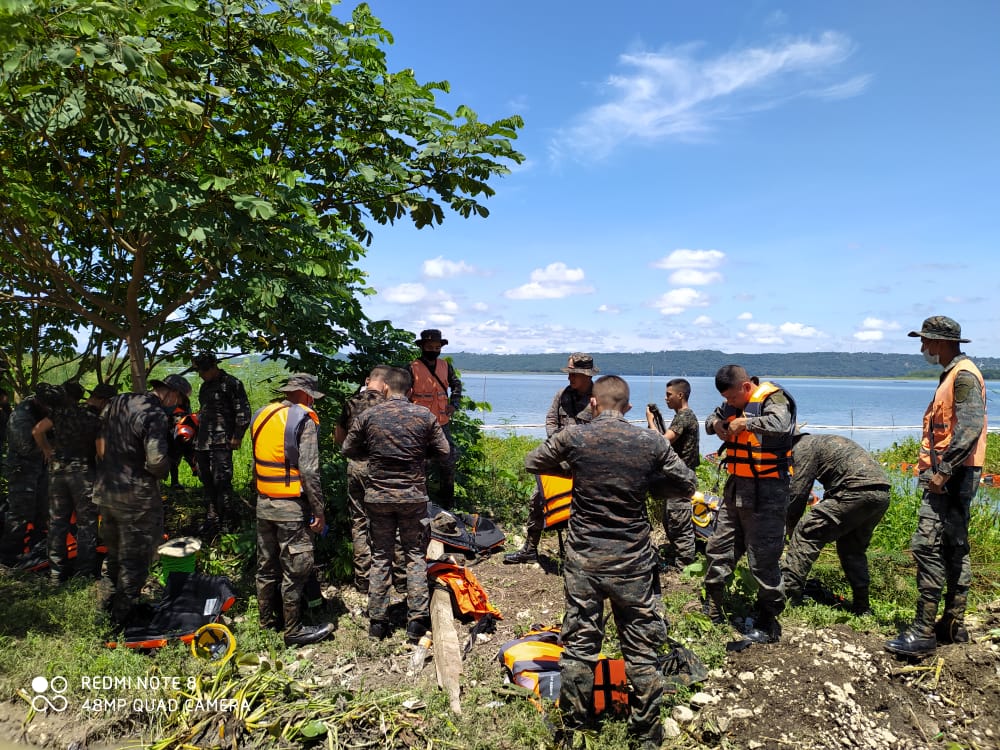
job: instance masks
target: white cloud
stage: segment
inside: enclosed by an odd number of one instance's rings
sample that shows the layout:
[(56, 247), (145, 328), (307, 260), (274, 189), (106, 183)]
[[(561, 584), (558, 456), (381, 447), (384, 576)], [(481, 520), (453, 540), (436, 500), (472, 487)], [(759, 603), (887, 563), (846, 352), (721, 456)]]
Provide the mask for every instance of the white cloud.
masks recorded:
[(694, 289), (688, 288), (671, 289), (651, 303), (662, 315), (677, 315), (692, 307), (706, 307), (709, 303), (707, 295)]
[(609, 314), (618, 314), (621, 312), (621, 308), (615, 305), (602, 304), (597, 307), (597, 312)]
[(427, 290), (422, 284), (416, 283), (404, 283), (393, 287), (387, 288), (382, 292), (382, 296), (388, 301), (400, 304), (412, 304), (424, 300), (427, 296)]
[(432, 323), (440, 325), (446, 325), (451, 324), (455, 321), (455, 317), (452, 315), (444, 313), (433, 313), (427, 316), (429, 321)]
[(725, 258), (725, 253), (712, 249), (708, 250), (694, 249), (676, 249), (664, 257), (653, 263), (653, 267), (667, 270), (678, 269), (710, 269), (718, 267)]
[(870, 329), (878, 331), (887, 331), (898, 330), (900, 327), (899, 323), (884, 320), (872, 317), (869, 317), (864, 319), (860, 326), (864, 329)]
[(704, 286), (722, 281), (722, 274), (712, 271), (707, 272), (695, 269), (681, 269), (671, 274), (669, 278), (669, 282), (674, 285), (681, 286)]
[(708, 327), (714, 325), (714, 321), (710, 316), (702, 315), (695, 318), (692, 322), (693, 325), (699, 327)]
[(580, 268), (569, 268), (565, 263), (557, 262), (531, 272), (530, 282), (514, 289), (507, 290), (504, 294), (507, 298), (519, 300), (550, 299), (559, 299), (574, 295), (589, 294), (595, 291), (593, 287), (582, 283), (585, 277), (584, 271)]
[(737, 317), (738, 320), (750, 320), (753, 318), (753, 314), (750, 312), (742, 312)]
[(475, 273), (477, 269), (463, 261), (453, 261), (445, 259), (442, 255), (436, 258), (425, 260), (422, 265), (422, 272), (425, 277), (430, 278), (449, 278), (461, 275), (466, 275)]
[(784, 335), (796, 338), (818, 338), (822, 337), (821, 332), (815, 328), (801, 323), (785, 322), (779, 328), (780, 332)]
[(489, 307), (486, 303), (482, 302), (476, 302), (472, 304), (472, 309), (478, 312), (483, 312), (488, 311)]
[(818, 89), (854, 51), (850, 38), (835, 32), (825, 32), (814, 38), (786, 38), (769, 46), (737, 49), (715, 57), (697, 57), (698, 44), (660, 51), (622, 54), (618, 60), (624, 72), (610, 76), (605, 84), (606, 101), (579, 115), (574, 123), (557, 134), (549, 149), (556, 159), (565, 154), (605, 157), (621, 144), (638, 140), (695, 139), (712, 131), (717, 123), (746, 113), (766, 109), (795, 96), (814, 92), (829, 99), (857, 95), (863, 91), (871, 78), (863, 75)]
[(853, 334), (853, 338), (856, 340), (866, 342), (883, 340), (884, 336), (884, 332), (881, 330), (863, 330)]

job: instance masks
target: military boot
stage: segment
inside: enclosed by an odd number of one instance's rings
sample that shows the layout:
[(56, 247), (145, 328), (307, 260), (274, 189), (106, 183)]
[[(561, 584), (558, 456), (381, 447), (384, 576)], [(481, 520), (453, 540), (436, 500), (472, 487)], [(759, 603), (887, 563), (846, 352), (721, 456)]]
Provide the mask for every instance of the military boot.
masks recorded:
[(504, 564), (525, 564), (538, 562), (538, 545), (540, 541), (540, 533), (538, 534), (529, 534), (522, 548), (516, 552), (505, 555), (503, 560)]
[(723, 605), (723, 592), (721, 588), (705, 586), (704, 595), (702, 605), (702, 611), (710, 620), (715, 625), (725, 624), (727, 620)]
[(967, 643), (969, 640), (969, 635), (962, 619), (949, 612), (945, 612), (943, 616), (934, 624), (934, 632), (938, 643), (947, 644)]
[(746, 639), (754, 643), (761, 644), (767, 644), (776, 643), (780, 640), (781, 634), (781, 626), (776, 617), (773, 613), (765, 612), (759, 618), (745, 634)]
[(903, 656), (920, 658), (932, 654), (937, 646), (934, 623), (938, 603), (918, 600), (914, 622), (902, 634), (886, 643), (885, 647), (889, 652)]
[(873, 613), (870, 605), (869, 588), (854, 588), (852, 594), (851, 613), (857, 616), (872, 615)]

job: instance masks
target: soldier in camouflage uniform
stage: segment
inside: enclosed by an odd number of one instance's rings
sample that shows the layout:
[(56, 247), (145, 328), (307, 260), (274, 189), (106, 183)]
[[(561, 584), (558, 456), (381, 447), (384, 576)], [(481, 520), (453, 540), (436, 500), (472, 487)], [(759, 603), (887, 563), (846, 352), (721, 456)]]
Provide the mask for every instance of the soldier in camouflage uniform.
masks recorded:
[(163, 506), (159, 483), (169, 472), (169, 425), (164, 409), (173, 407), (192, 391), (190, 385), (181, 375), (172, 374), (161, 380), (150, 380), (152, 390), (144, 393), (130, 393), (113, 396), (102, 411), (100, 435), (97, 442), (98, 471), (94, 489), (94, 498), (102, 517), (101, 535), (107, 547), (106, 573), (114, 590), (110, 603), (113, 621), (120, 626), (126, 624), (139, 601), (155, 553), (163, 535)]
[(363, 412), (351, 425), (343, 445), (344, 455), (357, 459), (368, 458), (369, 475), (365, 496), (373, 556), (369, 579), (369, 636), (383, 640), (389, 633), (388, 615), (391, 568), (397, 533), (406, 559), (407, 587), (407, 637), (415, 643), (429, 628), (429, 598), (425, 557), (428, 538), (426, 524), (428, 499), (426, 489), (425, 460), (446, 460), (451, 449), (438, 421), (427, 408), (408, 402), (406, 395), (412, 383), (408, 370), (390, 367), (384, 374), (381, 388), (388, 398)]
[[(49, 533), (48, 544), (49, 572), (53, 581), (62, 582), (69, 577), (71, 567), (76, 575), (91, 578), (99, 576), (97, 549), (98, 515), (93, 499), (93, 489), (96, 473), (96, 442), (100, 432), (100, 412), (117, 391), (109, 385), (102, 384), (94, 389), (86, 404), (82, 404), (67, 394), (67, 399), (34, 427), (33, 436), (47, 461), (49, 476)], [(76, 559), (72, 564), (68, 559), (67, 538), (75, 512)]]
[(25, 552), (26, 539), (29, 550), (45, 536), (48, 519), (48, 480), (43, 456), (32, 435), (34, 426), (49, 414), (52, 407), (60, 404), (64, 396), (61, 388), (41, 382), (33, 396), (27, 398), (15, 407), (7, 423), (7, 452), (5, 467), (8, 484), (8, 508), (5, 516), (3, 534), (0, 538), (0, 563), (13, 566)]
[[(652, 494), (659, 501), (663, 502), (663, 524), (673, 557), (672, 566), (679, 570), (694, 562), (696, 553), (691, 497), (677, 494), (676, 489), (661, 481), (654, 489)], [(691, 387), (687, 379), (671, 379), (666, 386), (665, 397), (666, 405), (676, 413), (663, 434), (688, 468), (694, 471), (700, 463), (699, 423), (697, 417), (689, 405)], [(648, 427), (657, 429), (652, 411), (647, 408), (646, 416)]]
[(287, 394), (283, 401), (266, 405), (254, 415), (252, 436), (255, 465), (258, 564), (256, 586), (261, 627), (275, 629), (284, 628), (284, 642), (288, 645), (305, 645), (323, 640), (334, 631), (332, 624), (304, 625), (301, 620), (302, 598), (306, 582), (314, 566), (314, 534), (321, 533), (325, 525), (325, 504), (320, 472), (318, 438), (318, 417), (312, 407), (315, 400), (323, 397), (314, 375), (300, 373), (291, 376), (279, 390)]
[[(920, 331), (912, 331), (907, 335), (921, 338), (921, 353), (929, 363), (944, 368), (933, 398), (924, 415), (922, 443), (918, 462), (919, 482), (923, 492), (917, 527), (911, 542), (911, 550), (916, 561), (918, 598), (914, 621), (901, 635), (885, 644), (888, 651), (906, 656), (923, 656), (933, 653), (938, 643), (963, 643), (969, 638), (964, 622), (971, 572), (968, 530), (971, 502), (978, 488), (985, 456), (987, 428), (985, 383), (981, 372), (961, 350), (960, 344), (970, 341), (961, 337), (961, 325), (947, 316), (934, 316), (925, 320)], [(940, 619), (934, 621), (943, 591), (944, 611)]]
[[(786, 525), (790, 539), (782, 564), (782, 575), (786, 599), (793, 604), (801, 601), (806, 580), (813, 564), (826, 544), (836, 541), (838, 555), (846, 577), (852, 588), (852, 613), (859, 615), (870, 613), (869, 598), (870, 575), (866, 553), (875, 528), (888, 509), (890, 484), (884, 469), (858, 444), (844, 437), (833, 435), (822, 436), (800, 433), (793, 437), (794, 472), (790, 484), (790, 501)], [(825, 490), (822, 500), (801, 521), (815, 481), (819, 481)]]
[(561, 634), (565, 647), (560, 659), (561, 685), (559, 701), (565, 727), (571, 731), (587, 726), (595, 669), (603, 642), (605, 601), (610, 600), (629, 679), (635, 690), (635, 702), (629, 720), (629, 732), (646, 748), (659, 748), (663, 738), (660, 714), (663, 687), (656, 660), (668, 634), (660, 612), (656, 553), (650, 541), (651, 526), (646, 513), (646, 496), (656, 476), (664, 476), (690, 495), (695, 490), (695, 476), (661, 436), (628, 423), (623, 415), (630, 409), (628, 384), (618, 376), (605, 376), (595, 381), (590, 402), (594, 421), (562, 430), (525, 456), (527, 472), (565, 475), (564, 465), (568, 463), (574, 482), (564, 573), (566, 605)]
[[(601, 371), (594, 365), (593, 358), (588, 354), (578, 352), (570, 355), (567, 366), (560, 371), (568, 374), (569, 384), (555, 395), (546, 416), (546, 433), (549, 438), (569, 425), (589, 423), (593, 418), (590, 402), (593, 385), (593, 375)], [(503, 562), (509, 564), (534, 563), (538, 560), (538, 547), (544, 526), (544, 514), (545, 500), (541, 492), (536, 490), (530, 501), (529, 517), (526, 529), (526, 541), (520, 550), (505, 555)]]
[(704, 582), (706, 599), (705, 613), (717, 624), (725, 622), (723, 595), (726, 584), (740, 557), (746, 552), (750, 571), (758, 585), (757, 603), (758, 619), (745, 635), (751, 642), (774, 643), (780, 639), (781, 630), (777, 618), (785, 605), (779, 561), (784, 545), (785, 522), (788, 508), (791, 440), (796, 421), (796, 404), (787, 392), (772, 383), (756, 383), (740, 365), (725, 365), (715, 375), (716, 388), (726, 401), (705, 420), (706, 432), (724, 439), (728, 476), (719, 510), (715, 530), (706, 547), (708, 566)]
[[(372, 557), (367, 515), (364, 504), (365, 488), (368, 477), (368, 465), (366, 460), (347, 458), (347, 482), (348, 508), (351, 525), (354, 571), (354, 585), (359, 592), (367, 594), (368, 590), (368, 578)], [(372, 406), (385, 400), (382, 390), (383, 374), (389, 367), (381, 365), (374, 368), (366, 379), (364, 388), (352, 395), (344, 405), (340, 421), (335, 429), (335, 440), (338, 445), (342, 445), (350, 427), (358, 416)]]
[(204, 486), (206, 502), (205, 533), (211, 535), (218, 531), (220, 522), (230, 530), (234, 530), (240, 520), (240, 513), (232, 495), (233, 451), (241, 445), (243, 437), (251, 422), (251, 409), (244, 386), (241, 381), (219, 368), (217, 356), (209, 351), (195, 357), (193, 363), (203, 381), (199, 394), (199, 424), (194, 447), (199, 477)]

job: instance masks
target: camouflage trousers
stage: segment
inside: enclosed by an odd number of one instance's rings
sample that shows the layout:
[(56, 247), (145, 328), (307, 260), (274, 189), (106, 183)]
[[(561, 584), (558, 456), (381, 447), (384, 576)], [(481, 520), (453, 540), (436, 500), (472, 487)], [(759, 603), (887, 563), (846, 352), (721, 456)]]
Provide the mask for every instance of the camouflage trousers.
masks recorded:
[(369, 618), (374, 621), (383, 621), (387, 619), (390, 602), (389, 591), (391, 583), (393, 556), (398, 534), (406, 564), (407, 622), (426, 622), (429, 617), (429, 594), (425, 556), (429, 537), (428, 526), (423, 523), (427, 516), (427, 502), (413, 503), (366, 503), (372, 547), (372, 564), (369, 576)]
[(970, 548), (968, 534), (971, 501), (978, 489), (981, 472), (980, 468), (958, 467), (946, 485), (944, 494), (924, 493), (918, 515), (918, 524), (911, 541), (911, 550), (917, 565), (917, 586), (919, 599), (937, 606), (944, 591), (944, 612), (960, 620), (964, 617), (968, 592), (971, 582)]
[(214, 448), (209, 450), (199, 450), (195, 452), (199, 478), (204, 488), (207, 518), (215, 521), (239, 522), (239, 512), (232, 497), (233, 459), (233, 450), (226, 448)]
[(777, 615), (784, 609), (785, 599), (779, 562), (784, 545), (785, 523), (789, 499), (787, 482), (775, 479), (759, 480), (747, 479), (731, 476), (727, 482), (719, 507), (715, 530), (706, 545), (708, 566), (704, 582), (707, 594), (720, 596), (739, 559), (746, 553), (750, 571), (758, 585), (757, 603), (761, 614)]
[(347, 460), (347, 485), (348, 505), (353, 551), (354, 584), (360, 591), (367, 591), (369, 573), (372, 561), (372, 552), (368, 525), (368, 518), (364, 503), (365, 487), (368, 476), (368, 467), (366, 461)]
[(683, 566), (694, 562), (696, 555), (696, 551), (694, 529), (692, 521), (692, 505), (690, 497), (667, 497), (663, 501), (662, 521), (668, 542), (671, 548), (677, 564)]
[(133, 499), (140, 502), (130, 505), (109, 502), (109, 498), (100, 497), (101, 535), (107, 547), (107, 576), (114, 586), (117, 597), (123, 605), (133, 604), (138, 601), (149, 574), (149, 569), (163, 536), (163, 508), (157, 483), (153, 482), (150, 486), (137, 484), (133, 489)]
[(657, 667), (657, 657), (667, 639), (667, 624), (660, 614), (658, 577), (652, 565), (643, 573), (626, 576), (610, 576), (582, 571), (568, 564), (564, 570), (566, 613), (562, 624), (561, 637), (565, 647), (560, 659), (561, 683), (559, 702), (564, 724), (569, 729), (583, 728), (593, 719), (591, 711), (595, 666), (604, 640), (604, 602), (609, 601), (618, 632), (628, 678), (634, 689), (634, 702), (629, 719), (629, 733), (647, 746), (659, 747), (663, 739), (660, 712), (663, 690), (662, 678)]
[[(8, 506), (4, 521), (2, 538), (0, 536), (0, 559), (9, 562), (24, 554), (26, 545), (29, 549), (45, 535), (48, 524), (48, 476), (44, 463), (40, 460), (36, 462), (24, 462), (8, 463), (6, 467), (8, 483)], [(32, 527), (29, 533), (29, 523)]]
[[(49, 522), (48, 553), (51, 578), (59, 580), (65, 579), (71, 566), (76, 573), (93, 577), (99, 572), (97, 553), (98, 512), (93, 500), (93, 489), (95, 470), (85, 462), (54, 462), (50, 465), (49, 484)], [(67, 547), (67, 535), (71, 529), (71, 520), (75, 512), (75, 524), (76, 558), (70, 564)]]
[(302, 595), (308, 578), (314, 566), (314, 540), (304, 521), (276, 521), (257, 518), (257, 561), (256, 587), (261, 627), (275, 628), (282, 622), (285, 632), (295, 631), (301, 624)]
[(444, 509), (449, 510), (453, 508), (454, 502), (454, 489), (456, 478), (456, 468), (458, 457), (458, 451), (451, 435), (451, 427), (449, 423), (441, 426), (450, 446), (449, 456), (445, 459), (428, 461), (428, 480), (433, 475), (437, 476), (438, 486), (438, 491), (435, 497), (436, 502)]

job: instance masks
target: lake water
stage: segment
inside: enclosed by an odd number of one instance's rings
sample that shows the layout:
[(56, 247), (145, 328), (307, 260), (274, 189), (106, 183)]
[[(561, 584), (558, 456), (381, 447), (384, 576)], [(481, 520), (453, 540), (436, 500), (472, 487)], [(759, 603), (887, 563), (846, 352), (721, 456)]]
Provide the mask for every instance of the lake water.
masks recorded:
[[(935, 383), (928, 380), (892, 380), (870, 379), (778, 378), (777, 382), (789, 392), (798, 404), (798, 420), (804, 431), (820, 434), (838, 434), (851, 438), (869, 450), (882, 450), (907, 437), (919, 437), (923, 414), (932, 396)], [(507, 374), (462, 372), (465, 394), (476, 401), (488, 401), (493, 411), (472, 413), (497, 434), (513, 434), (543, 437), (545, 416), (555, 394), (568, 383), (566, 374)], [(663, 399), (667, 377), (628, 376), (633, 407), (628, 417), (645, 425), (645, 404), (652, 402), (658, 405), (667, 424), (674, 414), (666, 406)], [(693, 392), (689, 404), (701, 421), (722, 402), (711, 377), (689, 377)], [(1000, 382), (987, 380), (988, 409), (995, 412)], [(702, 453), (710, 453), (719, 446), (703, 431), (701, 437)]]

